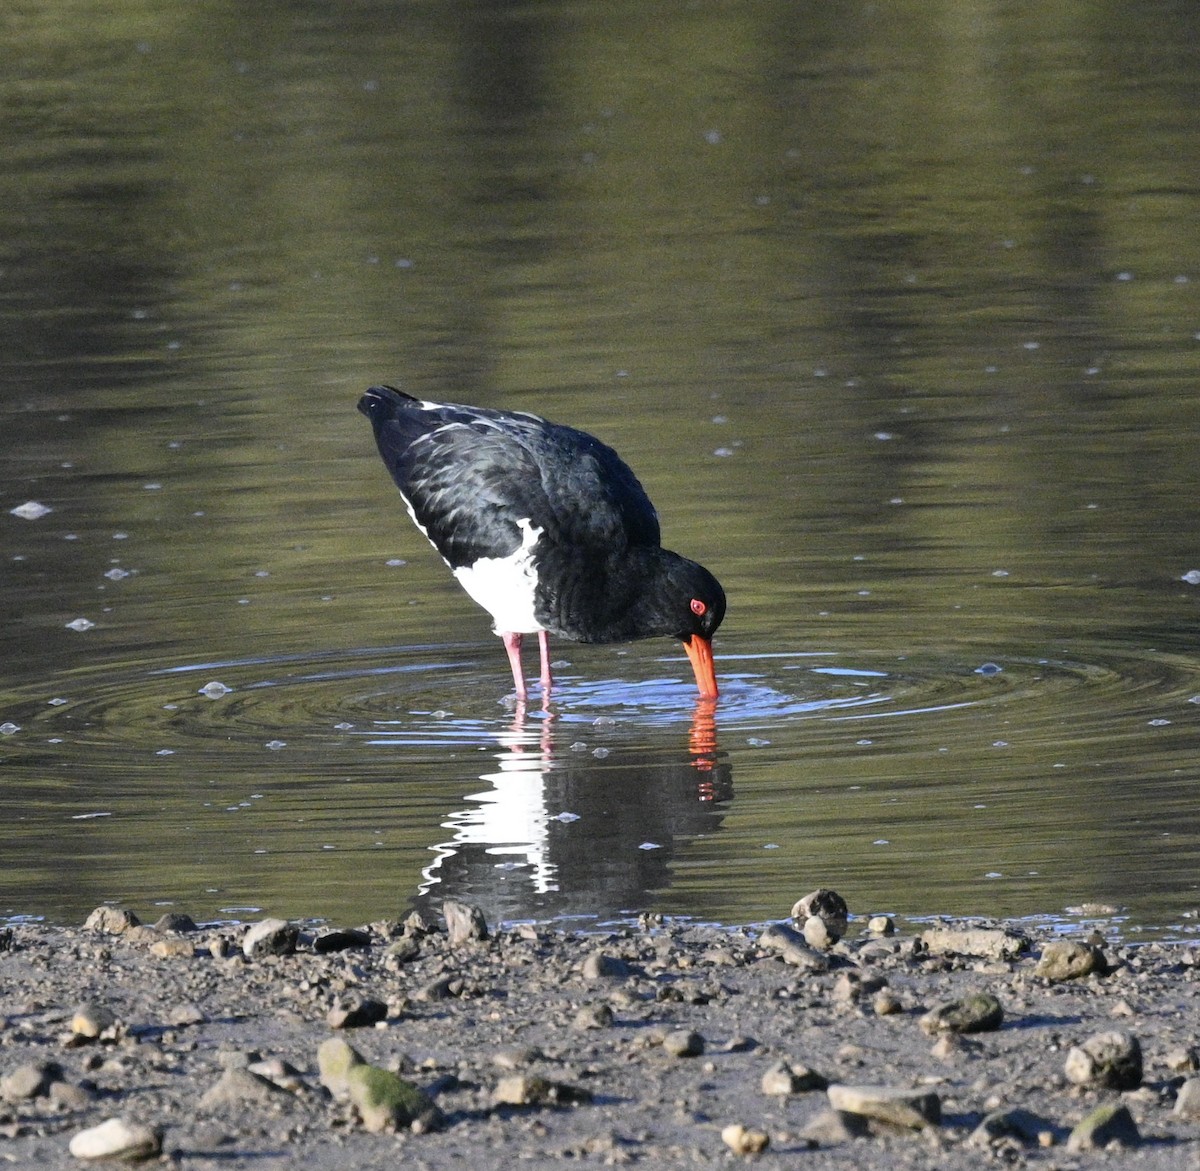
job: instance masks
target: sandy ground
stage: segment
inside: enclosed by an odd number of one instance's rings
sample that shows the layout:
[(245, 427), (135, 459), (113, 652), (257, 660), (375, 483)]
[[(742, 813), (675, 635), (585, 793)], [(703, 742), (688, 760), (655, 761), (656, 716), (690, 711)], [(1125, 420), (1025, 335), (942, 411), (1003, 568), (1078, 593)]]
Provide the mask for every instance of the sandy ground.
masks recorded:
[[(1200, 1167), (1200, 952), (1190, 945), (1077, 946), (1065, 957), (1061, 941), (1024, 939), (1001, 923), (949, 924), (915, 934), (853, 920), (840, 943), (809, 921), (811, 948), (784, 924), (764, 932), (648, 922), (604, 937), (526, 928), (487, 934), (464, 915), (453, 940), (442, 924), (383, 924), (341, 934), (281, 928), (245, 952), (245, 928), (145, 927), (105, 910), (82, 928), (19, 924), (0, 934), (0, 1160), (27, 1167), (78, 1167), (94, 1127), (116, 1117), (142, 1135), (149, 1159), (195, 1168), (498, 1167), (638, 1163), (654, 1169), (740, 1163), (813, 1169), (1103, 1166)], [(333, 1064), (356, 1058), (394, 1073), (429, 1096), (385, 1078), (372, 1093)], [(1071, 1131), (1101, 1105), (1116, 1108), (1093, 1144)], [(400, 1089), (401, 1106), (376, 1097)]]

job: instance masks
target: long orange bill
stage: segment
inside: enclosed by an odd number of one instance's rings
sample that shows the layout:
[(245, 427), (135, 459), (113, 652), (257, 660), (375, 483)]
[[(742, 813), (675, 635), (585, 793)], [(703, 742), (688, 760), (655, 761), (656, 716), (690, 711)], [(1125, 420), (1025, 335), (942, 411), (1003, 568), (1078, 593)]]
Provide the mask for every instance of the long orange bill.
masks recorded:
[(691, 662), (701, 698), (714, 699), (718, 697), (718, 688), (715, 673), (711, 642), (698, 634), (694, 634), (682, 644)]

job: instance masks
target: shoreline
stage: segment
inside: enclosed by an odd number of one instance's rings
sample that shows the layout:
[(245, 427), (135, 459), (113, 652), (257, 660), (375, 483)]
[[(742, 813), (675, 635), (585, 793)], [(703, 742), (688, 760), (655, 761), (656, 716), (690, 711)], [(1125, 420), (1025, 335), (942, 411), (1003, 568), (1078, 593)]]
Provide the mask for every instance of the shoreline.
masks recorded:
[(1001, 1159), (1045, 1167), (1084, 1166), (1106, 1147), (1162, 1171), (1200, 1158), (1200, 947), (1191, 943), (1068, 939), (1018, 921), (958, 920), (893, 933), (887, 917), (850, 921), (834, 892), (821, 891), (786, 919), (757, 930), (657, 920), (586, 935), (530, 925), (492, 931), (477, 909), (450, 902), (443, 922), (423, 913), (347, 931), (282, 922), (196, 927), (186, 915), (169, 914), (151, 928), (115, 908), (99, 908), (82, 927), (13, 922), (0, 935), (0, 1159), (33, 1167), (80, 1167), (106, 1142), (126, 1142), (131, 1154), (188, 1168), (393, 1167), (399, 1157), (437, 1170), (484, 1158), (492, 1166), (638, 1163), (654, 1168), (753, 1162), (818, 1168), (975, 1167)]

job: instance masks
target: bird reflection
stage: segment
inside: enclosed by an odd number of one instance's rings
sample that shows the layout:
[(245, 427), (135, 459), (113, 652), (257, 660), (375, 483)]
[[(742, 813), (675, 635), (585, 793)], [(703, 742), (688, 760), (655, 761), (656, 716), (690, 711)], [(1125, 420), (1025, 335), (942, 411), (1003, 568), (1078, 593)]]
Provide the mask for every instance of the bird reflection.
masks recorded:
[(701, 699), (696, 704), (686, 743), (673, 751), (639, 745), (598, 747), (582, 742), (583, 725), (559, 722), (545, 709), (532, 718), (520, 704), (509, 726), (497, 734), (496, 767), (478, 778), (488, 787), (465, 795), (463, 808), (453, 811), (444, 825), (453, 836), (432, 848), (436, 860), (424, 870), (415, 903), (436, 905), (450, 897), (479, 902), (490, 919), (544, 918), (558, 915), (619, 916), (644, 910), (671, 882), (670, 863), (693, 839), (719, 831), (733, 787), (731, 767), (718, 748), (714, 701)]

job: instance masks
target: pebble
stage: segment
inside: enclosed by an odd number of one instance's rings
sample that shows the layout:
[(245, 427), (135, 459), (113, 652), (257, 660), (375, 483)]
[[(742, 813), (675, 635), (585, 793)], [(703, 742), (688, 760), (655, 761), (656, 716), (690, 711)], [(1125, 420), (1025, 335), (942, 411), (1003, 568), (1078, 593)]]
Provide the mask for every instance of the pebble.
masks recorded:
[(894, 934), (896, 929), (895, 921), (891, 916), (883, 915), (876, 915), (869, 918), (866, 927), (870, 934), (878, 936), (890, 936)]
[(63, 1077), (61, 1067), (54, 1062), (33, 1062), (20, 1065), (7, 1074), (0, 1078), (0, 1098), (13, 1102), (46, 1096), (51, 1083)]
[(266, 1078), (252, 1072), (247, 1068), (227, 1068), (215, 1084), (204, 1093), (199, 1102), (201, 1109), (217, 1111), (229, 1108), (240, 1108), (250, 1103), (263, 1104), (285, 1100), (289, 1096), (282, 1088)]
[(367, 949), (371, 943), (371, 936), (369, 932), (361, 929), (332, 929), (317, 935), (313, 941), (313, 949), (316, 954), (329, 954), (354, 949)]
[(90, 1040), (99, 1038), (107, 1031), (115, 1031), (118, 1022), (116, 1014), (105, 1006), (89, 1002), (81, 1005), (74, 1012), (70, 1025), (71, 1032), (76, 1036)]
[(761, 1089), (764, 1094), (781, 1096), (814, 1091), (826, 1090), (828, 1086), (828, 1079), (805, 1065), (793, 1065), (781, 1059), (768, 1069), (763, 1075), (761, 1081)]
[(613, 1023), (614, 1017), (612, 1009), (606, 1003), (593, 1003), (582, 1006), (576, 1014), (573, 1023), (575, 1028), (583, 1030), (592, 1030), (609, 1028)]
[(831, 1106), (839, 1112), (859, 1115), (894, 1126), (909, 1129), (919, 1129), (940, 1123), (941, 1115), (941, 1102), (937, 1093), (929, 1090), (880, 1086), (833, 1084), (826, 1091)]
[(980, 992), (959, 999), (942, 1002), (931, 1009), (920, 1019), (920, 1027), (926, 1033), (934, 1036), (944, 1033), (966, 1034), (998, 1030), (1003, 1020), (1003, 1007), (993, 994)]
[(1059, 982), (1081, 978), (1096, 972), (1102, 974), (1109, 970), (1106, 958), (1101, 948), (1095, 945), (1076, 941), (1059, 940), (1045, 943), (1033, 974), (1051, 982)]
[(1179, 1088), (1173, 1110), (1174, 1117), (1190, 1121), (1200, 1121), (1200, 1078), (1188, 1078)]
[(817, 944), (812, 939), (808, 940), (811, 946), (831, 946), (843, 937), (847, 931), (849, 918), (848, 905), (841, 895), (830, 889), (820, 888), (798, 900), (791, 909), (790, 918), (796, 922), (802, 924), (806, 940), (809, 934), (809, 924), (814, 918), (819, 923), (812, 928), (814, 936), (829, 940), (828, 944)]
[(187, 939), (177, 938), (155, 940), (150, 947), (151, 954), (158, 958), (192, 958), (195, 954), (195, 948)]
[(747, 1128), (741, 1124), (732, 1124), (724, 1127), (721, 1132), (721, 1137), (724, 1143), (735, 1153), (739, 1155), (757, 1155), (767, 1148), (769, 1144), (769, 1137), (765, 1132)]
[(681, 1058), (688, 1058), (702, 1055), (705, 1048), (704, 1038), (697, 1032), (689, 1030), (674, 1030), (663, 1036), (662, 1047), (665, 1052), (674, 1057)]
[(1074, 1127), (1067, 1140), (1066, 1148), (1071, 1153), (1099, 1149), (1106, 1149), (1112, 1146), (1128, 1148), (1138, 1146), (1141, 1141), (1141, 1135), (1128, 1107), (1121, 1103), (1109, 1102), (1099, 1106)]
[(140, 925), (140, 920), (132, 911), (108, 906), (100, 906), (91, 912), (85, 921), (85, 929), (99, 933), (117, 935), (123, 934), (132, 928)]
[(341, 998), (327, 1013), (326, 1020), (330, 1027), (334, 1029), (365, 1027), (387, 1019), (388, 1008), (386, 1003), (369, 996), (353, 994)]
[(154, 930), (163, 933), (177, 933), (184, 934), (197, 932), (198, 928), (192, 917), (185, 913), (172, 911), (164, 913), (153, 925)]
[(478, 906), (454, 900), (445, 900), (442, 909), (446, 924), (449, 943), (453, 946), (476, 940), (486, 940), (488, 936), (488, 928), (484, 914)]
[(161, 1132), (157, 1129), (141, 1123), (120, 1118), (111, 1118), (93, 1127), (79, 1132), (73, 1136), (69, 1143), (69, 1153), (79, 1159), (113, 1159), (131, 1161), (152, 1158), (161, 1152)]
[(289, 955), (294, 953), (299, 935), (299, 928), (283, 919), (267, 918), (253, 925), (247, 930), (242, 940), (242, 950), (247, 959), (270, 955)]
[(606, 952), (596, 951), (586, 956), (581, 967), (581, 974), (585, 980), (592, 981), (603, 979), (620, 979), (627, 978), (631, 973), (631, 969), (625, 961)]
[(564, 1082), (557, 1082), (538, 1075), (519, 1073), (500, 1079), (493, 1092), (492, 1098), (493, 1104), (520, 1106), (562, 1105), (589, 1102), (593, 1099), (589, 1090)]
[(830, 970), (830, 959), (827, 955), (811, 947), (801, 933), (783, 924), (772, 924), (763, 931), (759, 938), (760, 946), (778, 953), (785, 963), (814, 973), (820, 973)]
[(967, 1139), (969, 1145), (979, 1147), (990, 1147), (1005, 1139), (1015, 1139), (1025, 1146), (1038, 1146), (1049, 1145), (1047, 1139), (1053, 1138), (1053, 1127), (1047, 1120), (1029, 1111), (1021, 1109), (1008, 1109), (993, 1112), (987, 1115)]
[(924, 929), (919, 936), (923, 946), (932, 955), (960, 955), (1007, 961), (1016, 959), (1031, 948), (1031, 941), (1024, 935), (1006, 929), (992, 928), (953, 928), (938, 927)]
[(1080, 1045), (1069, 1050), (1065, 1065), (1065, 1073), (1072, 1082), (1085, 1087), (1125, 1090), (1137, 1088), (1141, 1083), (1143, 1071), (1142, 1053), (1139, 1041), (1133, 1034), (1121, 1031), (1094, 1034)]
[(326, 1040), (319, 1046), (317, 1055), (319, 1076), (321, 1083), (336, 1100), (344, 1100), (349, 1098), (348, 1074), (351, 1068), (365, 1063), (363, 1057), (350, 1044), (340, 1037), (333, 1037)]
[(427, 1094), (414, 1084), (389, 1071), (365, 1063), (352, 1065), (346, 1076), (350, 1099), (367, 1130), (376, 1133), (386, 1130), (407, 1127), (420, 1120), (426, 1129), (436, 1125), (440, 1117), (438, 1110)]

